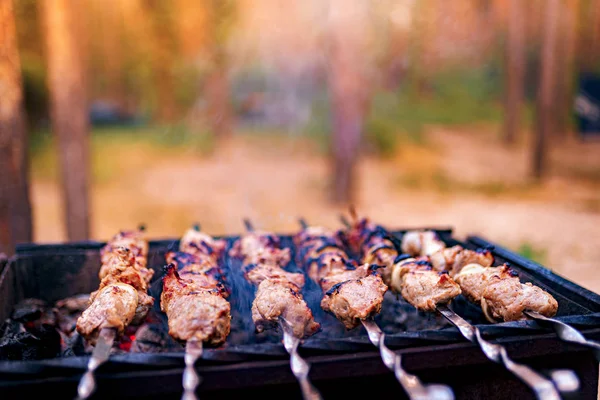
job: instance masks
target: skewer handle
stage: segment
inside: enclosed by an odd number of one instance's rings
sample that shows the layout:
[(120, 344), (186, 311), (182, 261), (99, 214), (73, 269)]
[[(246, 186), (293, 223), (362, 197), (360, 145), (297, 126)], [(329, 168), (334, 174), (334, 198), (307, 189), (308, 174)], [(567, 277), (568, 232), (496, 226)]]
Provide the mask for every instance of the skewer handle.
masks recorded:
[(525, 314), (538, 322), (551, 325), (559, 338), (565, 341), (576, 343), (592, 348), (594, 351), (596, 357), (600, 362), (600, 343), (587, 339), (575, 328), (565, 323), (553, 318), (546, 317), (536, 312), (530, 311), (524, 311)]
[[(541, 400), (560, 400), (561, 398), (558, 391), (553, 382), (547, 379), (526, 365), (516, 363), (510, 359), (506, 350), (503, 346), (489, 342), (483, 339), (478, 328), (472, 325), (446, 306), (447, 305), (438, 305), (437, 308), (442, 315), (458, 328), (461, 333), (465, 338), (473, 343), (478, 344), (488, 359), (494, 362), (501, 364), (531, 388), (535, 393), (537, 398)], [(573, 376), (577, 381), (577, 388), (579, 383), (574, 373)]]
[(96, 388), (95, 371), (109, 359), (110, 354), (116, 335), (116, 331), (111, 328), (103, 328), (100, 332), (95, 346), (87, 365), (87, 371), (81, 378), (77, 389), (78, 395), (76, 400), (83, 400), (87, 399), (95, 392)]
[(385, 335), (373, 320), (362, 320), (363, 325), (367, 331), (370, 341), (379, 348), (382, 359), (387, 368), (394, 372), (395, 376), (406, 392), (411, 400), (451, 400), (455, 398), (452, 391), (448, 386), (438, 384), (428, 385), (423, 385), (417, 376), (411, 374), (404, 370), (401, 364), (401, 356), (389, 349), (385, 344)]
[(304, 400), (322, 400), (322, 397), (318, 391), (310, 382), (308, 377), (310, 366), (298, 353), (298, 347), (300, 343), (300, 339), (292, 335), (288, 329), (282, 324), (284, 346), (286, 350), (290, 355), (290, 364), (292, 372), (299, 382)]
[(195, 363), (202, 355), (203, 349), (201, 341), (193, 340), (189, 340), (186, 344), (185, 357), (184, 355), (185, 367), (182, 381), (184, 392), (181, 398), (183, 400), (197, 400), (196, 390), (201, 381), (200, 377), (195, 370)]

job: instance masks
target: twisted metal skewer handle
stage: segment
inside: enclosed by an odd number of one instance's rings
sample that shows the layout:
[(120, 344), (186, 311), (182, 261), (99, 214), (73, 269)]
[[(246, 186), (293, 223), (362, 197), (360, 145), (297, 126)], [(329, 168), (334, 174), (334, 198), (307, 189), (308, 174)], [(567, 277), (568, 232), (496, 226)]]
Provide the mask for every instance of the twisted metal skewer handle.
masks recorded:
[(95, 392), (96, 388), (95, 371), (109, 359), (110, 354), (116, 335), (116, 330), (109, 328), (103, 328), (100, 332), (95, 346), (87, 365), (87, 370), (80, 380), (77, 390), (78, 393), (77, 400), (83, 400), (87, 399)]
[(437, 384), (433, 384), (423, 385), (417, 376), (411, 374), (404, 370), (401, 364), (401, 356), (389, 349), (385, 344), (385, 335), (374, 321), (370, 320), (362, 320), (363, 325), (367, 331), (370, 341), (379, 348), (382, 360), (388, 369), (394, 372), (395, 376), (406, 392), (411, 400), (451, 400), (455, 398), (452, 391), (448, 386)]
[(472, 325), (446, 306), (438, 304), (437, 309), (442, 315), (458, 328), (462, 335), (468, 340), (479, 345), (486, 357), (492, 361), (501, 364), (530, 387), (535, 393), (537, 398), (541, 400), (560, 400), (560, 395), (553, 382), (547, 379), (526, 365), (516, 363), (509, 357), (504, 347), (500, 345), (489, 342), (483, 339), (478, 328)]
[(283, 339), (284, 346), (290, 357), (290, 364), (292, 372), (299, 382), (304, 400), (323, 400), (317, 389), (311, 384), (308, 377), (310, 366), (298, 353), (298, 347), (300, 343), (299, 339), (291, 334), (288, 329), (284, 328), (283, 333), (284, 341)]
[(195, 363), (202, 355), (203, 351), (202, 342), (195, 340), (189, 340), (186, 344), (185, 357), (184, 355), (185, 367), (182, 379), (182, 381), (184, 392), (181, 398), (183, 400), (197, 400), (196, 390), (201, 381), (201, 377), (197, 373), (195, 369)]
[(599, 361), (600, 361), (600, 343), (587, 339), (575, 328), (565, 323), (553, 318), (546, 317), (536, 312), (530, 311), (523, 312), (528, 316), (539, 322), (550, 324), (552, 326), (559, 338), (565, 341), (576, 343), (592, 348)]

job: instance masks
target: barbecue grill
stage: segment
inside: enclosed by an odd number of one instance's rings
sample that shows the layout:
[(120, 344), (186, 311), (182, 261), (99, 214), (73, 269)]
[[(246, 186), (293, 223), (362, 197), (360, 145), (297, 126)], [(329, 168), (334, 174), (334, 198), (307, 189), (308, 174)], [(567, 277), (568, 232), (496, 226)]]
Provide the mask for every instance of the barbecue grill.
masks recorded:
[[(90, 350), (79, 340), (67, 341), (40, 320), (52, 314), (48, 309), (58, 300), (89, 293), (98, 288), (101, 242), (82, 242), (56, 245), (20, 245), (14, 258), (0, 261), (0, 321), (6, 321), (0, 330), (0, 391), (3, 400), (49, 394), (63, 398), (74, 398), (81, 375), (85, 372)], [(439, 315), (419, 312), (390, 292), (386, 296), (382, 310), (375, 320), (385, 333), (387, 346), (402, 356), (404, 369), (417, 375), (425, 383), (441, 383), (451, 387), (457, 399), (533, 399), (534, 395), (528, 387), (498, 364), (490, 362), (476, 345), (466, 341), (456, 328)], [(271, 332), (255, 333), (249, 310), (253, 289), (242, 277), (236, 260), (226, 257), (225, 273), (231, 286), (232, 330), (225, 346), (213, 349), (207, 348), (195, 367), (202, 380), (198, 390), (200, 398), (235, 398), (254, 394), (266, 398), (302, 398), (299, 386), (289, 367), (289, 357), (278, 335)], [(389, 395), (405, 399), (405, 394), (393, 375), (383, 363), (378, 350), (373, 347), (363, 326), (347, 332), (334, 317), (323, 312), (320, 307), (320, 289), (308, 279), (303, 295), (323, 330), (303, 342), (299, 353), (311, 364), (310, 379), (325, 399), (332, 398)], [(147, 322), (118, 341), (109, 361), (98, 369), (96, 398), (179, 399), (182, 391), (181, 378), (184, 368), (184, 346), (171, 340), (166, 331), (166, 321), (156, 302)], [(580, 388), (567, 396), (595, 400), (598, 395), (598, 362), (589, 348), (560, 340), (551, 328), (531, 321), (489, 324), (480, 310), (459, 296), (450, 304), (453, 310), (481, 330), (483, 337), (503, 345), (514, 360), (527, 365), (544, 374), (559, 369), (573, 370), (580, 379)], [(532, 282), (552, 294), (559, 303), (557, 319), (575, 327), (588, 339), (600, 340), (600, 296), (556, 275), (546, 268), (479, 237), (469, 237), (463, 242), (456, 240), (449, 228), (431, 228), (448, 246), (458, 244), (470, 249), (491, 246), (497, 263), (509, 262), (523, 280)], [(149, 293), (158, 299), (161, 291), (160, 279), (166, 252), (178, 248), (179, 239), (151, 241), (147, 265), (157, 271)], [(281, 234), (281, 243), (295, 253), (290, 235)], [(238, 236), (224, 237), (230, 247)], [(33, 326), (44, 327), (43, 332), (30, 333)], [(293, 260), (287, 269), (299, 271)], [(400, 237), (404, 231), (395, 229), (394, 234)]]

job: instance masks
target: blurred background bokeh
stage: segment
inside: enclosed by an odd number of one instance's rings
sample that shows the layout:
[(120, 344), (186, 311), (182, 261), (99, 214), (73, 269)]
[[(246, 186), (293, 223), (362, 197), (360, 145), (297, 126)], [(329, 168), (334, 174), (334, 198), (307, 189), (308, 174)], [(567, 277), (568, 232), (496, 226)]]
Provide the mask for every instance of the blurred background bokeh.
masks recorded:
[(145, 224), (150, 239), (176, 238), (195, 222), (215, 236), (242, 232), (242, 217), (251, 218), (258, 227), (286, 234), (298, 230), (297, 217), (334, 228), (341, 226), (339, 215), (350, 207), (390, 228), (437, 226), (452, 227), (459, 238), (475, 233), (527, 256), (589, 289), (600, 291), (600, 96), (600, 0), (302, 0), (0, 0), (0, 242), (7, 253), (15, 242), (47, 243), (89, 239), (106, 240), (119, 230)]

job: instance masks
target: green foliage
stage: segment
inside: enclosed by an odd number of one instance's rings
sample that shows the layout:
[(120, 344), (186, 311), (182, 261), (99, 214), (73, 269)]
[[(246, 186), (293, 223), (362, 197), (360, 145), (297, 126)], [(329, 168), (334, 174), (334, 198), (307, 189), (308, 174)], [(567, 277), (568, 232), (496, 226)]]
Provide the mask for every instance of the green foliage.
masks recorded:
[(439, 193), (448, 194), (456, 194), (460, 193), (469, 194), (478, 194), (495, 198), (501, 195), (509, 193), (524, 193), (532, 188), (528, 186), (517, 186), (498, 181), (472, 182), (465, 182), (456, 179), (439, 169), (436, 169), (428, 173), (421, 171), (402, 174), (399, 178), (398, 183), (402, 188), (411, 189), (433, 189)]
[(191, 109), (198, 95), (200, 78), (201, 73), (193, 64), (187, 63), (180, 59), (179, 59), (174, 62), (173, 69), (174, 85), (175, 99), (179, 107), (183, 110)]
[[(213, 152), (215, 144), (213, 135), (208, 131), (189, 128), (183, 124), (176, 125), (98, 128), (93, 129), (91, 137), (92, 176), (95, 183), (104, 183), (116, 178), (123, 169), (139, 168), (147, 164), (152, 159), (154, 154), (164, 159), (165, 154), (174, 157), (180, 156), (184, 154), (206, 156)], [(58, 150), (54, 137), (49, 130), (37, 130), (30, 135), (30, 148), (32, 176), (37, 179), (54, 181), (58, 179), (59, 172), (57, 155)]]
[(312, 104), (311, 113), (311, 117), (307, 125), (304, 129), (305, 134), (315, 142), (319, 151), (324, 154), (329, 151), (330, 141), (330, 134), (332, 129), (330, 100), (326, 92), (323, 92), (316, 96)]
[(517, 250), (517, 253), (526, 258), (534, 261), (540, 264), (544, 264), (546, 260), (547, 256), (547, 250), (542, 248), (536, 247), (529, 242), (521, 243)]
[[(500, 91), (501, 79), (492, 68), (476, 70), (457, 70), (447, 71), (430, 78), (426, 92), (413, 91), (408, 83), (397, 92), (381, 91), (375, 93), (371, 100), (370, 108), (365, 121), (364, 137), (367, 150), (382, 157), (392, 156), (400, 144), (407, 143), (422, 145), (425, 141), (423, 132), (426, 125), (463, 125), (482, 122), (499, 122), (503, 116), (498, 97)], [(316, 140), (320, 148), (325, 151), (328, 147), (331, 128), (329, 99), (323, 94), (316, 97), (313, 103), (312, 118), (305, 131), (308, 136)]]
[(429, 124), (450, 125), (468, 124), (475, 122), (495, 122), (500, 120), (502, 116), (498, 96), (501, 92), (500, 79), (493, 70), (487, 69), (479, 70), (458, 70), (442, 72), (429, 79), (426, 91), (416, 92), (408, 90), (401, 90), (399, 94), (397, 119), (402, 130), (422, 130), (424, 126)]

